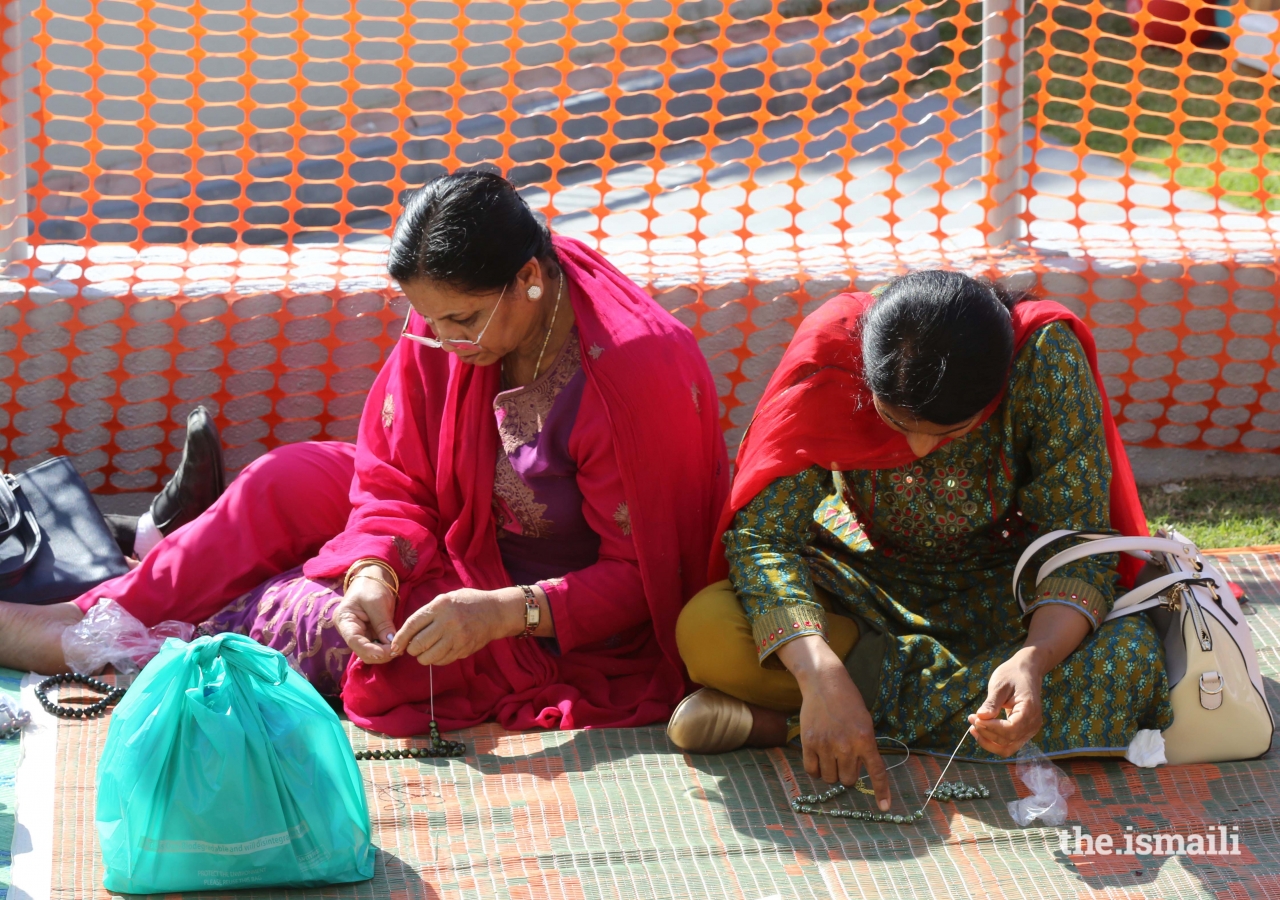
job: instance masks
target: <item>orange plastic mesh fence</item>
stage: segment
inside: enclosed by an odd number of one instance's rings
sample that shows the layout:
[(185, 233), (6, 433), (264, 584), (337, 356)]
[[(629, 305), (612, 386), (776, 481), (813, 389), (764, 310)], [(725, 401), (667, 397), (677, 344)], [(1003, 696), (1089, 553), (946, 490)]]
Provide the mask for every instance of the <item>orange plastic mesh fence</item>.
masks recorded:
[[(718, 378), (726, 435), (734, 447), (764, 384), (803, 315), (850, 282), (866, 287), (910, 266), (953, 265), (1017, 279), (1070, 302), (1097, 327), (1110, 387), (1128, 439), (1155, 443), (1269, 449), (1278, 445), (1280, 383), (1264, 383), (1274, 340), (1273, 265), (1264, 137), (1254, 128), (1249, 159), (1235, 155), (1235, 109), (1271, 110), (1273, 48), (1242, 10), (1193, 3), (1186, 16), (1211, 14), (1218, 47), (1187, 31), (1154, 62), (1110, 61), (1128, 41), (1114, 29), (1146, 29), (1176, 3), (1116, 13), (1101, 5), (842, 0), (446, 3), (391, 0), (15, 0), (4, 7), (3, 124), (7, 150), (0, 171), (0, 226), (19, 220), (0, 300), (7, 360), (0, 372), (0, 449), (8, 460), (71, 453), (94, 487), (147, 489), (175, 459), (187, 410), (198, 401), (218, 412), (234, 469), (280, 442), (318, 437), (351, 438), (365, 393), (397, 330), (404, 308), (382, 265), (398, 192), (460, 167), (489, 166), (510, 176), (555, 229), (593, 242), (695, 330)], [(1208, 114), (1191, 93), (1200, 54), (1261, 95)], [(1187, 87), (1117, 85), (1121, 68), (1144, 81), (1164, 72)], [(1168, 133), (1160, 153), (1146, 136), (1154, 117)], [(1261, 67), (1233, 75), (1247, 55)]]
[(1123, 281), (1076, 283), (1091, 297), (1090, 316), (1104, 354), (1103, 364), (1127, 439), (1177, 445), (1271, 450), (1280, 447), (1280, 349), (1276, 336), (1276, 239), (1280, 218), (1280, 91), (1275, 73), (1278, 16), (1236, 3), (1184, 3), (1171, 0), (1106, 0), (1086, 3), (1058, 3), (1036, 9), (1027, 42), (1031, 116), (1037, 140), (1028, 164), (1027, 234), (1041, 254), (1064, 252), (1123, 263), (1134, 275)]

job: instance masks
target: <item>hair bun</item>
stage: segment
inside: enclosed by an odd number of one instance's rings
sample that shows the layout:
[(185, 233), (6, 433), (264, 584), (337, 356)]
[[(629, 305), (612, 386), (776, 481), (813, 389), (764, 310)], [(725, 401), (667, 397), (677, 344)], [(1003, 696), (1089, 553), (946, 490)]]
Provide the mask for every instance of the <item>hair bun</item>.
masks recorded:
[(536, 217), (510, 181), (492, 172), (471, 171), (440, 176), (404, 198), (402, 212), (393, 231), (388, 260), (388, 273), (401, 283), (421, 278), (442, 282), (463, 291), (477, 293), (499, 289), (509, 284), (530, 258), (545, 258), (554, 254), (549, 229)]
[(920, 270), (904, 275), (887, 284), (860, 323), (864, 379), (869, 389), (882, 401), (908, 411), (920, 419), (941, 426), (957, 424), (975, 416), (1003, 390), (1015, 346), (1011, 310), (1022, 298), (998, 284), (947, 270)]

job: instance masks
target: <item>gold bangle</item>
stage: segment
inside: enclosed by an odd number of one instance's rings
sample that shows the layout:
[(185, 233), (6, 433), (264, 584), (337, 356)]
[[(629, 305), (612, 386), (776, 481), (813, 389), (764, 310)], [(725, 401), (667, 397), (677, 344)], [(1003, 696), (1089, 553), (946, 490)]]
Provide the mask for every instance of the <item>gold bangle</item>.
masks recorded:
[[(373, 558), (365, 558), (358, 560), (349, 567), (344, 580), (343, 590), (344, 595), (359, 570), (367, 566), (376, 566), (379, 570), (389, 576), (389, 580), (373, 578), (382, 582), (398, 596), (399, 590), (399, 579), (394, 570), (384, 561)], [(374, 576), (364, 576), (372, 578)]]

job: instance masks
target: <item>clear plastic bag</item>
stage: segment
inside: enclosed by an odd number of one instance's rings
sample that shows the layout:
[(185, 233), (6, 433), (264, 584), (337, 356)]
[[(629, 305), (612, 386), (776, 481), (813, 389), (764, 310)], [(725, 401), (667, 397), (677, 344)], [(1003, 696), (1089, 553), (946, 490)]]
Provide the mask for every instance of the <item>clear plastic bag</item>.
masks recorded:
[(1008, 804), (1010, 814), (1019, 826), (1026, 827), (1038, 819), (1046, 826), (1055, 827), (1062, 825), (1066, 819), (1068, 810), (1067, 798), (1074, 793), (1074, 786), (1067, 775), (1055, 765), (1032, 743), (1028, 743), (1018, 752), (1016, 770), (1018, 776), (1025, 786), (1031, 790), (1031, 795)]
[(64, 631), (62, 637), (63, 654), (68, 666), (78, 674), (93, 675), (110, 663), (127, 684), (160, 650), (166, 639), (171, 637), (188, 643), (194, 635), (195, 626), (171, 619), (149, 629), (112, 599), (103, 599), (91, 608), (80, 622)]

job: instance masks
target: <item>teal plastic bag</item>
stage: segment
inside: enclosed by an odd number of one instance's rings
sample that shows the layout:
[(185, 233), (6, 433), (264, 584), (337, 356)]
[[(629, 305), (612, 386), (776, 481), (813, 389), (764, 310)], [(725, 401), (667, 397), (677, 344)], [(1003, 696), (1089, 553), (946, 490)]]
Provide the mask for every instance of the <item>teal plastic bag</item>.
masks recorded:
[(111, 891), (139, 894), (269, 886), (312, 886), (368, 880), (375, 873), (368, 810), (354, 754), (337, 716), (309, 683), (289, 666), (282, 655), (242, 635), (226, 634), (185, 643), (171, 638), (148, 664), (113, 713), (98, 771), (96, 821), (105, 869), (104, 886)]

